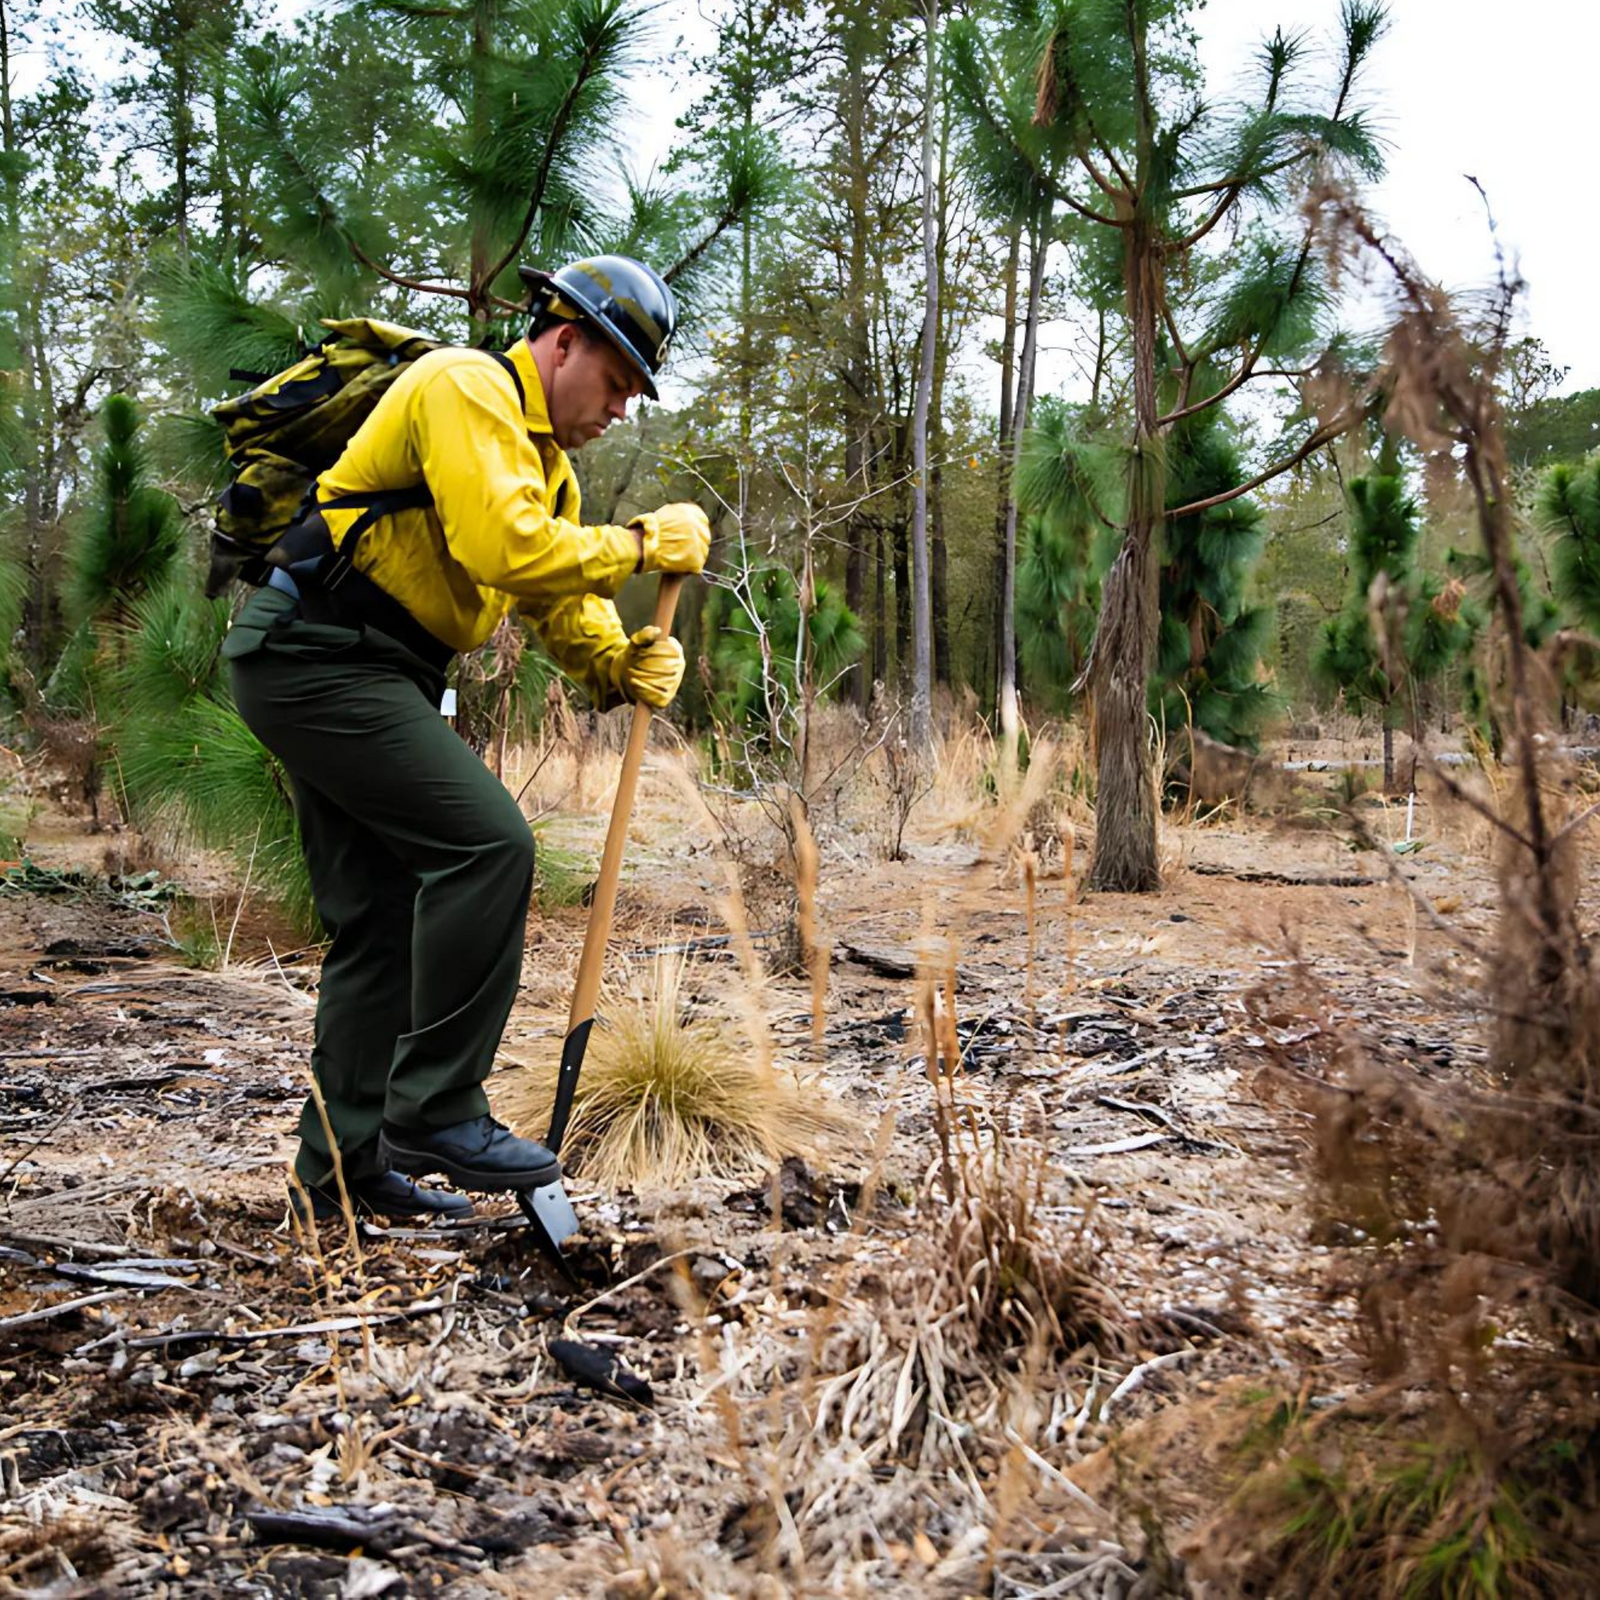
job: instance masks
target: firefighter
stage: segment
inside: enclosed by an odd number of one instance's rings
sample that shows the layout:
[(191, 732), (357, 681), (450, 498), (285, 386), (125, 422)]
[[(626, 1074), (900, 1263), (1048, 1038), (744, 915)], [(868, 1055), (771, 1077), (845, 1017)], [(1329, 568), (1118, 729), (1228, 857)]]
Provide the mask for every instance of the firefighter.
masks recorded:
[[(482, 645), (513, 607), (601, 709), (629, 702), (668, 706), (685, 669), (680, 644), (649, 627), (627, 636), (612, 598), (634, 572), (699, 573), (707, 559), (711, 529), (699, 506), (672, 503), (621, 526), (585, 524), (569, 455), (623, 417), (636, 395), (652, 397), (678, 318), (670, 288), (645, 264), (605, 255), (546, 272), (522, 268), (535, 302), (527, 335), (499, 359), (465, 347), (433, 350), (400, 373), (315, 491), (334, 555), (278, 573), (244, 607), (224, 644), (239, 712), (288, 773), (316, 906), (331, 941), (323, 963), (311, 1062), (348, 1189), (358, 1209), (393, 1216), (461, 1217), (472, 1213), (467, 1195), (413, 1181), (437, 1173), (462, 1190), (537, 1188), (560, 1173), (554, 1155), (493, 1119), (484, 1089), (518, 986), (535, 857), (531, 830), (514, 799), (439, 713), (451, 657)], [(307, 1099), (295, 1168), (319, 1216), (338, 1210), (333, 1155), (316, 1102)]]

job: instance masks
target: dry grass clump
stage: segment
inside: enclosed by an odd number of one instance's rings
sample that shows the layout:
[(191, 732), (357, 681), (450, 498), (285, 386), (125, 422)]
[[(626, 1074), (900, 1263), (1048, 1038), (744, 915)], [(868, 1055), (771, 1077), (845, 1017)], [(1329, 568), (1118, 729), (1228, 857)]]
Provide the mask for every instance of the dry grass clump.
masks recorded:
[[(603, 1008), (590, 1042), (562, 1157), (572, 1171), (611, 1190), (680, 1185), (696, 1176), (751, 1181), (790, 1155), (813, 1160), (847, 1129), (844, 1111), (818, 1087), (779, 1070), (720, 1018), (693, 1015), (684, 989), (685, 958), (658, 956), (647, 994)], [(516, 1125), (538, 1129), (548, 1124), (557, 1074), (553, 1063), (543, 1070), (524, 1069), (507, 1084), (500, 1102)]]
[(952, 1168), (924, 1205), (933, 1216), (930, 1304), (955, 1317), (972, 1356), (1020, 1361), (1041, 1356), (1066, 1360), (1090, 1347), (1107, 1354), (1120, 1345), (1119, 1313), (1108, 1291), (1097, 1281), (1097, 1253), (1087, 1217), (1070, 1221), (1051, 1205), (1047, 1190), (1054, 1173), (1044, 1150), (996, 1126), (986, 1139), (970, 1128), (967, 1137), (953, 1140)]
[(792, 1340), (774, 1340), (735, 1326), (702, 1340), (702, 1381), (721, 1412), (730, 1447), (743, 1464), (747, 1497), (725, 1523), (723, 1545), (783, 1583), (782, 1593), (835, 1591), (845, 1572), (854, 1586), (922, 1582), (926, 1593), (991, 1593), (985, 1573), (1014, 1542), (1030, 1548), (1036, 1526), (1059, 1527), (1063, 1497), (1112, 1535), (1112, 1525), (1060, 1469), (1077, 1456), (1073, 1426), (1094, 1415), (1094, 1374), (1121, 1345), (1116, 1307), (1096, 1285), (1097, 1247), (1087, 1227), (1047, 1205), (1044, 1156), (1008, 1138), (991, 1139), (974, 1128), (970, 1158), (952, 1165), (953, 1196), (936, 1175), (925, 1188), (911, 1232), (890, 1239), (863, 1231), (812, 1309), (791, 1313)]

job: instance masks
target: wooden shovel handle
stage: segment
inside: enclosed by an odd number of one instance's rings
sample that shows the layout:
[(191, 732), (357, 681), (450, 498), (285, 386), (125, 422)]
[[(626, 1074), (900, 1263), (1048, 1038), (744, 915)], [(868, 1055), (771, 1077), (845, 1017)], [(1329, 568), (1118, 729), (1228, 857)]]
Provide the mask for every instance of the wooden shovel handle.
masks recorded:
[[(569, 1015), (569, 1036), (595, 1014), (619, 885), (621, 865), (639, 777), (648, 740), (653, 711), (645, 704), (635, 704), (590, 912)], [(653, 622), (665, 638), (670, 635), (684, 578), (682, 574), (661, 574)]]

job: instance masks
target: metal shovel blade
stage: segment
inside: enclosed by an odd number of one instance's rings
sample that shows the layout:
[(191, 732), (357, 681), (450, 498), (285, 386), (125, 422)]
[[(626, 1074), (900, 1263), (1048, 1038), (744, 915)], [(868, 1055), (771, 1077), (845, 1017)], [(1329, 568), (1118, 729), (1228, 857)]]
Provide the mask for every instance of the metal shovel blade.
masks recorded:
[(557, 1261), (561, 1261), (561, 1245), (579, 1232), (579, 1223), (561, 1180), (557, 1179), (538, 1188), (515, 1191), (517, 1203), (543, 1248)]

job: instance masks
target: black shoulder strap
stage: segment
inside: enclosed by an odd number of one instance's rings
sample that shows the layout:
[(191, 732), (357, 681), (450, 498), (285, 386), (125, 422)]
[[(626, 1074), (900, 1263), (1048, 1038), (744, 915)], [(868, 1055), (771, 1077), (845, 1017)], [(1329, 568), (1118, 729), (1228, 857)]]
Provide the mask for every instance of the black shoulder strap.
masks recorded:
[(489, 355), (509, 374), (516, 389), (520, 409), (526, 413), (526, 394), (522, 380), (516, 367), (507, 354), (496, 351), (484, 351)]
[[(433, 504), (433, 495), (425, 483), (408, 488), (370, 494), (354, 493), (337, 496), (317, 504), (315, 479), (307, 493), (303, 514), (315, 509), (364, 507), (363, 512), (347, 531), (337, 551), (326, 561), (320, 579), (321, 586), (328, 591), (336, 589), (353, 569), (355, 554), (366, 533), (377, 520), (401, 510), (426, 507)], [(520, 375), (510, 358), (502, 352), (485, 350), (511, 377), (516, 390), (520, 409), (526, 412), (526, 394)]]

